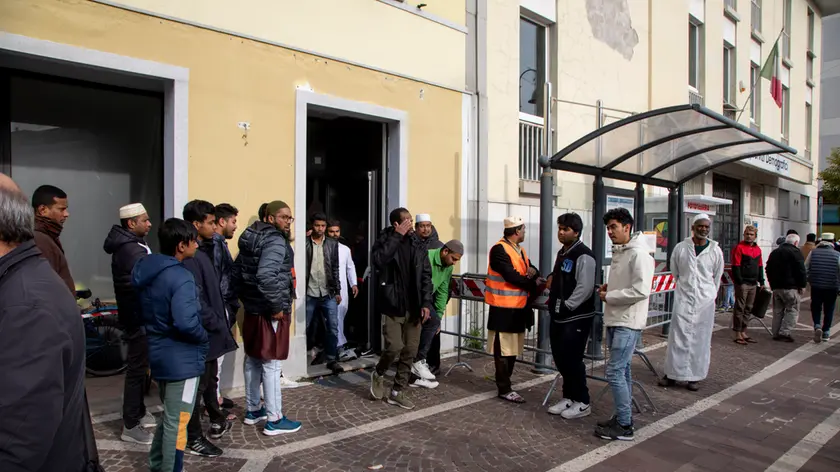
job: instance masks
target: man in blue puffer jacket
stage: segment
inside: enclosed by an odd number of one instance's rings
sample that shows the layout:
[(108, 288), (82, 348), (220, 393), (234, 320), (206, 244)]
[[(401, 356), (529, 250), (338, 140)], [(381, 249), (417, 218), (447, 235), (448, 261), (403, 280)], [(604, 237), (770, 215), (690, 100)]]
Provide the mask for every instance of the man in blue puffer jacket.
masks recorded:
[(201, 309), (194, 277), (182, 262), (194, 256), (197, 249), (197, 232), (194, 226), (180, 219), (170, 218), (163, 223), (158, 233), (162, 254), (152, 254), (138, 261), (132, 272), (132, 283), (139, 294), (142, 310), (142, 317), (148, 339), (148, 354), (152, 377), (157, 381), (164, 409), (162, 421), (158, 424), (149, 454), (150, 471), (182, 472), (185, 445), (186, 429), (194, 407), (199, 379), (205, 370), (205, 361), (209, 347), (208, 336), (201, 322)]

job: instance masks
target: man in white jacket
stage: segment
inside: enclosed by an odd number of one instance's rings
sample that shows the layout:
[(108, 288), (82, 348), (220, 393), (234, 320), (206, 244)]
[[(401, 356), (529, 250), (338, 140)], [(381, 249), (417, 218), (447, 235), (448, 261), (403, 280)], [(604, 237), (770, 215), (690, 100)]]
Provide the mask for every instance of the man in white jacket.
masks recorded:
[(344, 326), (345, 320), (349, 307), (349, 292), (352, 292), (354, 299), (358, 295), (357, 278), (355, 265), (351, 256), (351, 249), (340, 241), (341, 231), (339, 220), (330, 221), (327, 231), (328, 237), (339, 240), (338, 248), (339, 260), (340, 288), (341, 302), (338, 306), (338, 356), (340, 363), (357, 358), (356, 351), (346, 348), (347, 340), (344, 331)]
[(634, 437), (634, 428), (632, 418), (632, 388), (631, 363), (637, 343), (646, 324), (655, 263), (640, 233), (632, 233), (634, 219), (627, 209), (616, 208), (605, 213), (603, 220), (612, 243), (612, 258), (609, 275), (609, 284), (602, 285), (599, 292), (600, 298), (603, 302), (604, 322), (607, 328), (610, 354), (606, 369), (607, 379), (612, 391), (615, 407), (614, 415), (609, 420), (598, 422), (594, 434), (602, 439), (632, 441)]
[(671, 257), (670, 264), (671, 271), (676, 279), (676, 287), (671, 325), (667, 348), (664, 378), (660, 380), (659, 385), (665, 387), (673, 386), (678, 382), (687, 382), (686, 387), (693, 392), (698, 389), (698, 382), (707, 378), (710, 361), (711, 339), (714, 325), (715, 309), (715, 302), (724, 268), (723, 254), (717, 242), (708, 239), (711, 222), (708, 214), (698, 214), (692, 221), (692, 236), (677, 244)]

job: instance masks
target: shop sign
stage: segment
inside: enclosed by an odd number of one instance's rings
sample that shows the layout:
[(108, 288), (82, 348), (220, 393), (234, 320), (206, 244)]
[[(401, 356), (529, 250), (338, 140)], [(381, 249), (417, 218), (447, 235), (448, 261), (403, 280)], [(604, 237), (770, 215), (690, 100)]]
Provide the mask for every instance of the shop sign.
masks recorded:
[(778, 154), (769, 154), (749, 158), (742, 161), (744, 164), (761, 169), (774, 174), (786, 177), (790, 177), (791, 173), (792, 162), (788, 159)]

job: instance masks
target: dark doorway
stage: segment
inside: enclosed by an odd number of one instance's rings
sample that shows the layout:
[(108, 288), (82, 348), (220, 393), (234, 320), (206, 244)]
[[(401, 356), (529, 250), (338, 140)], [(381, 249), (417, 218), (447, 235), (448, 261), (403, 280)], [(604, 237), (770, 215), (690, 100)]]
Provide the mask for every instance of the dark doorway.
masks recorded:
[[(385, 170), (385, 124), (355, 118), (331, 116), (310, 111), (307, 124), (307, 225), (314, 213), (324, 213), (329, 220), (339, 221), (341, 228), (341, 243), (349, 247), (359, 291), (355, 299), (348, 290), (349, 300), (345, 320), (340, 324), (347, 342), (342, 350), (342, 335), (339, 341), (339, 353), (353, 351), (358, 358), (380, 349), (380, 332), (378, 320), (372, 309), (371, 279), (366, 276), (372, 243), (382, 226), (381, 216), (384, 210), (382, 175)], [(309, 329), (315, 329), (314, 342), (316, 350), (325, 339), (321, 316), (316, 315)], [(310, 358), (309, 362), (318, 366), (323, 359)], [(340, 276), (347, 282), (348, 274), (340, 269)]]
[(741, 218), (741, 184), (740, 180), (715, 174), (713, 178), (713, 197), (728, 199), (732, 201), (732, 205), (719, 205), (713, 226), (713, 239), (721, 245), (725, 262), (730, 264), (730, 256), (733, 249), (740, 241), (742, 225)]

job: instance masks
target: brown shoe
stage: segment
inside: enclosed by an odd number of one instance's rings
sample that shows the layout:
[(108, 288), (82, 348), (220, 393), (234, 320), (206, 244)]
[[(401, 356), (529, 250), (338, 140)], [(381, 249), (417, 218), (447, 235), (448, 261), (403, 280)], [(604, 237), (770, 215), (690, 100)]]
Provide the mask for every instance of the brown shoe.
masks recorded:
[(698, 382), (688, 382), (686, 383), (686, 387), (689, 391), (693, 391), (694, 392), (699, 390), (699, 386)]

